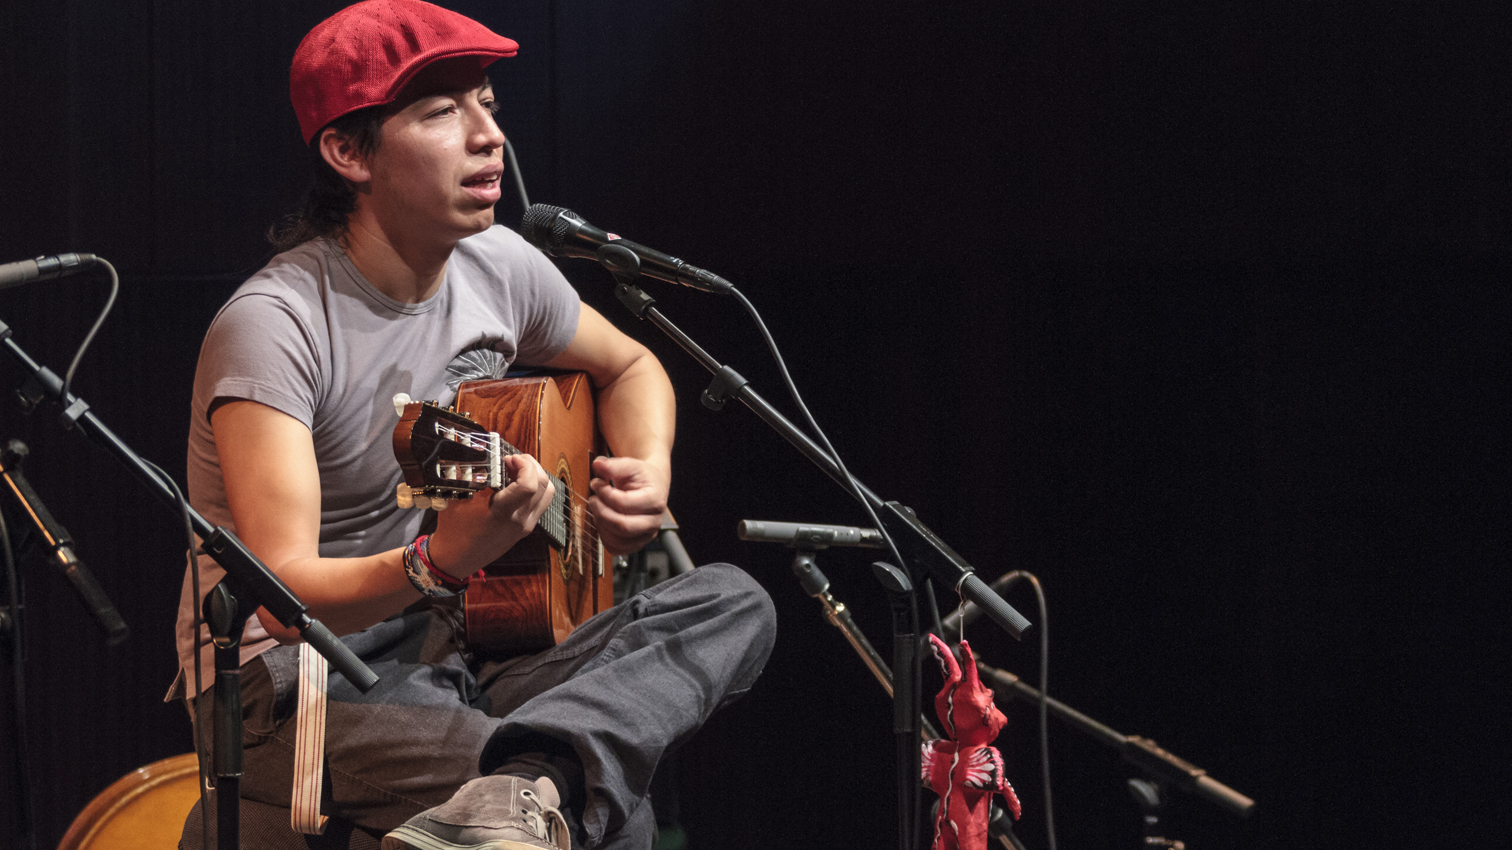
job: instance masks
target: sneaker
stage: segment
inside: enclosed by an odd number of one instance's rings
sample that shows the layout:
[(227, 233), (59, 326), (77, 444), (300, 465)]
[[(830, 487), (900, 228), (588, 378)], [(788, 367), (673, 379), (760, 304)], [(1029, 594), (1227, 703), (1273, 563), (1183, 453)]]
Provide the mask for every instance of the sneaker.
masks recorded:
[(510, 776), (487, 776), (467, 782), (447, 803), (421, 813), (385, 836), (382, 841), (382, 850), (547, 850), (571, 850), (566, 821), (557, 807), (561, 803), (553, 785)]

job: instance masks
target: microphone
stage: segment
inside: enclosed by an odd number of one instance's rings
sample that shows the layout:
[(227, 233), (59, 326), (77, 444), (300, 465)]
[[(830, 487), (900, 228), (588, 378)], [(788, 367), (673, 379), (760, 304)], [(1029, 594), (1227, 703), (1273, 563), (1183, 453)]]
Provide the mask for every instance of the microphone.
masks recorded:
[(874, 529), (828, 525), (742, 520), (737, 529), (739, 539), (748, 541), (782, 543), (795, 548), (823, 549), (832, 546), (849, 546), (867, 548), (882, 548), (886, 545), (881, 533)]
[(734, 287), (730, 282), (710, 272), (691, 265), (680, 259), (630, 241), (592, 226), (576, 214), (563, 208), (536, 203), (528, 208), (522, 221), (521, 233), (525, 239), (548, 255), (588, 258), (603, 261), (606, 248), (613, 247), (629, 250), (639, 260), (640, 274), (716, 294), (726, 294)]
[(42, 280), (71, 275), (86, 269), (97, 261), (96, 255), (85, 253), (67, 253), (55, 255), (48, 255), (29, 260), (0, 264), (0, 290), (36, 280)]
[[(971, 625), (986, 612), (974, 602), (968, 601), (961, 607), (953, 611), (942, 620), (942, 627), (946, 635), (954, 634), (959, 640), (965, 627)], [(1002, 594), (1019, 579), (1023, 577), (1022, 573), (1015, 571), (1004, 574), (992, 582), (989, 587), (996, 594)]]
[(20, 465), (29, 452), (25, 444), (17, 440), (11, 440), (0, 455), (0, 476), (23, 509), (41, 533), (49, 558), (71, 584), (83, 603), (106, 633), (107, 645), (115, 645), (126, 639), (130, 630), (104, 591), (72, 549), (73, 542), (67, 531), (54, 519), (21, 472)]

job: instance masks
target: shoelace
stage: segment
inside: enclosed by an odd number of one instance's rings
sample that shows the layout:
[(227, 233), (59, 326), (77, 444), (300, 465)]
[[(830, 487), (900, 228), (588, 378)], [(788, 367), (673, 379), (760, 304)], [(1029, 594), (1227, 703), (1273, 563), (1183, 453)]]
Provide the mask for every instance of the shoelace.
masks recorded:
[(557, 808), (545, 805), (533, 792), (527, 789), (521, 789), (521, 796), (534, 801), (540, 808), (540, 812), (534, 812), (527, 809), (521, 812), (531, 832), (554, 845), (561, 850), (571, 850), (570, 836), (565, 818)]

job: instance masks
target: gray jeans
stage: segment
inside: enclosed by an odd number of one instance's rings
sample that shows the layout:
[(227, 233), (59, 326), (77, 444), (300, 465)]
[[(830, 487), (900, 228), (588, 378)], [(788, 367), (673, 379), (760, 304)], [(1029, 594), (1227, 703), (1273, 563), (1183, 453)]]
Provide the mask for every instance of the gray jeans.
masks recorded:
[[(464, 783), (505, 763), (529, 736), (546, 736), (569, 746), (582, 766), (585, 786), (575, 804), (588, 847), (648, 849), (655, 824), (646, 794), (662, 754), (686, 740), (717, 709), (750, 689), (770, 653), (775, 633), (775, 612), (764, 590), (738, 567), (714, 563), (659, 584), (580, 625), (561, 645), (535, 655), (473, 664), (458, 631), (459, 612), (440, 605), (414, 610), (343, 639), (381, 678), (373, 690), (363, 695), (334, 673), (329, 681), (325, 815), (349, 820), (366, 829), (384, 831), (445, 800)], [(290, 806), (298, 647), (279, 647), (246, 664), (242, 670), (245, 758), (242, 797), (282, 806)], [(201, 712), (209, 709), (208, 695), (200, 700)]]

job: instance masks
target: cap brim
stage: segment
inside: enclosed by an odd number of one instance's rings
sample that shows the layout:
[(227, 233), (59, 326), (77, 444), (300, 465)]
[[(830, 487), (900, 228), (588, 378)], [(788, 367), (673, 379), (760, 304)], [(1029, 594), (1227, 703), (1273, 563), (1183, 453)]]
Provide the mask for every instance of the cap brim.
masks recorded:
[(500, 38), (510, 46), (501, 45), (490, 47), (452, 48), (418, 56), (397, 76), (386, 94), (386, 98), (381, 103), (391, 103), (420, 71), (437, 61), (471, 56), (481, 59), (480, 67), (486, 67), (498, 59), (511, 57), (517, 54), (518, 47), (514, 43)]

